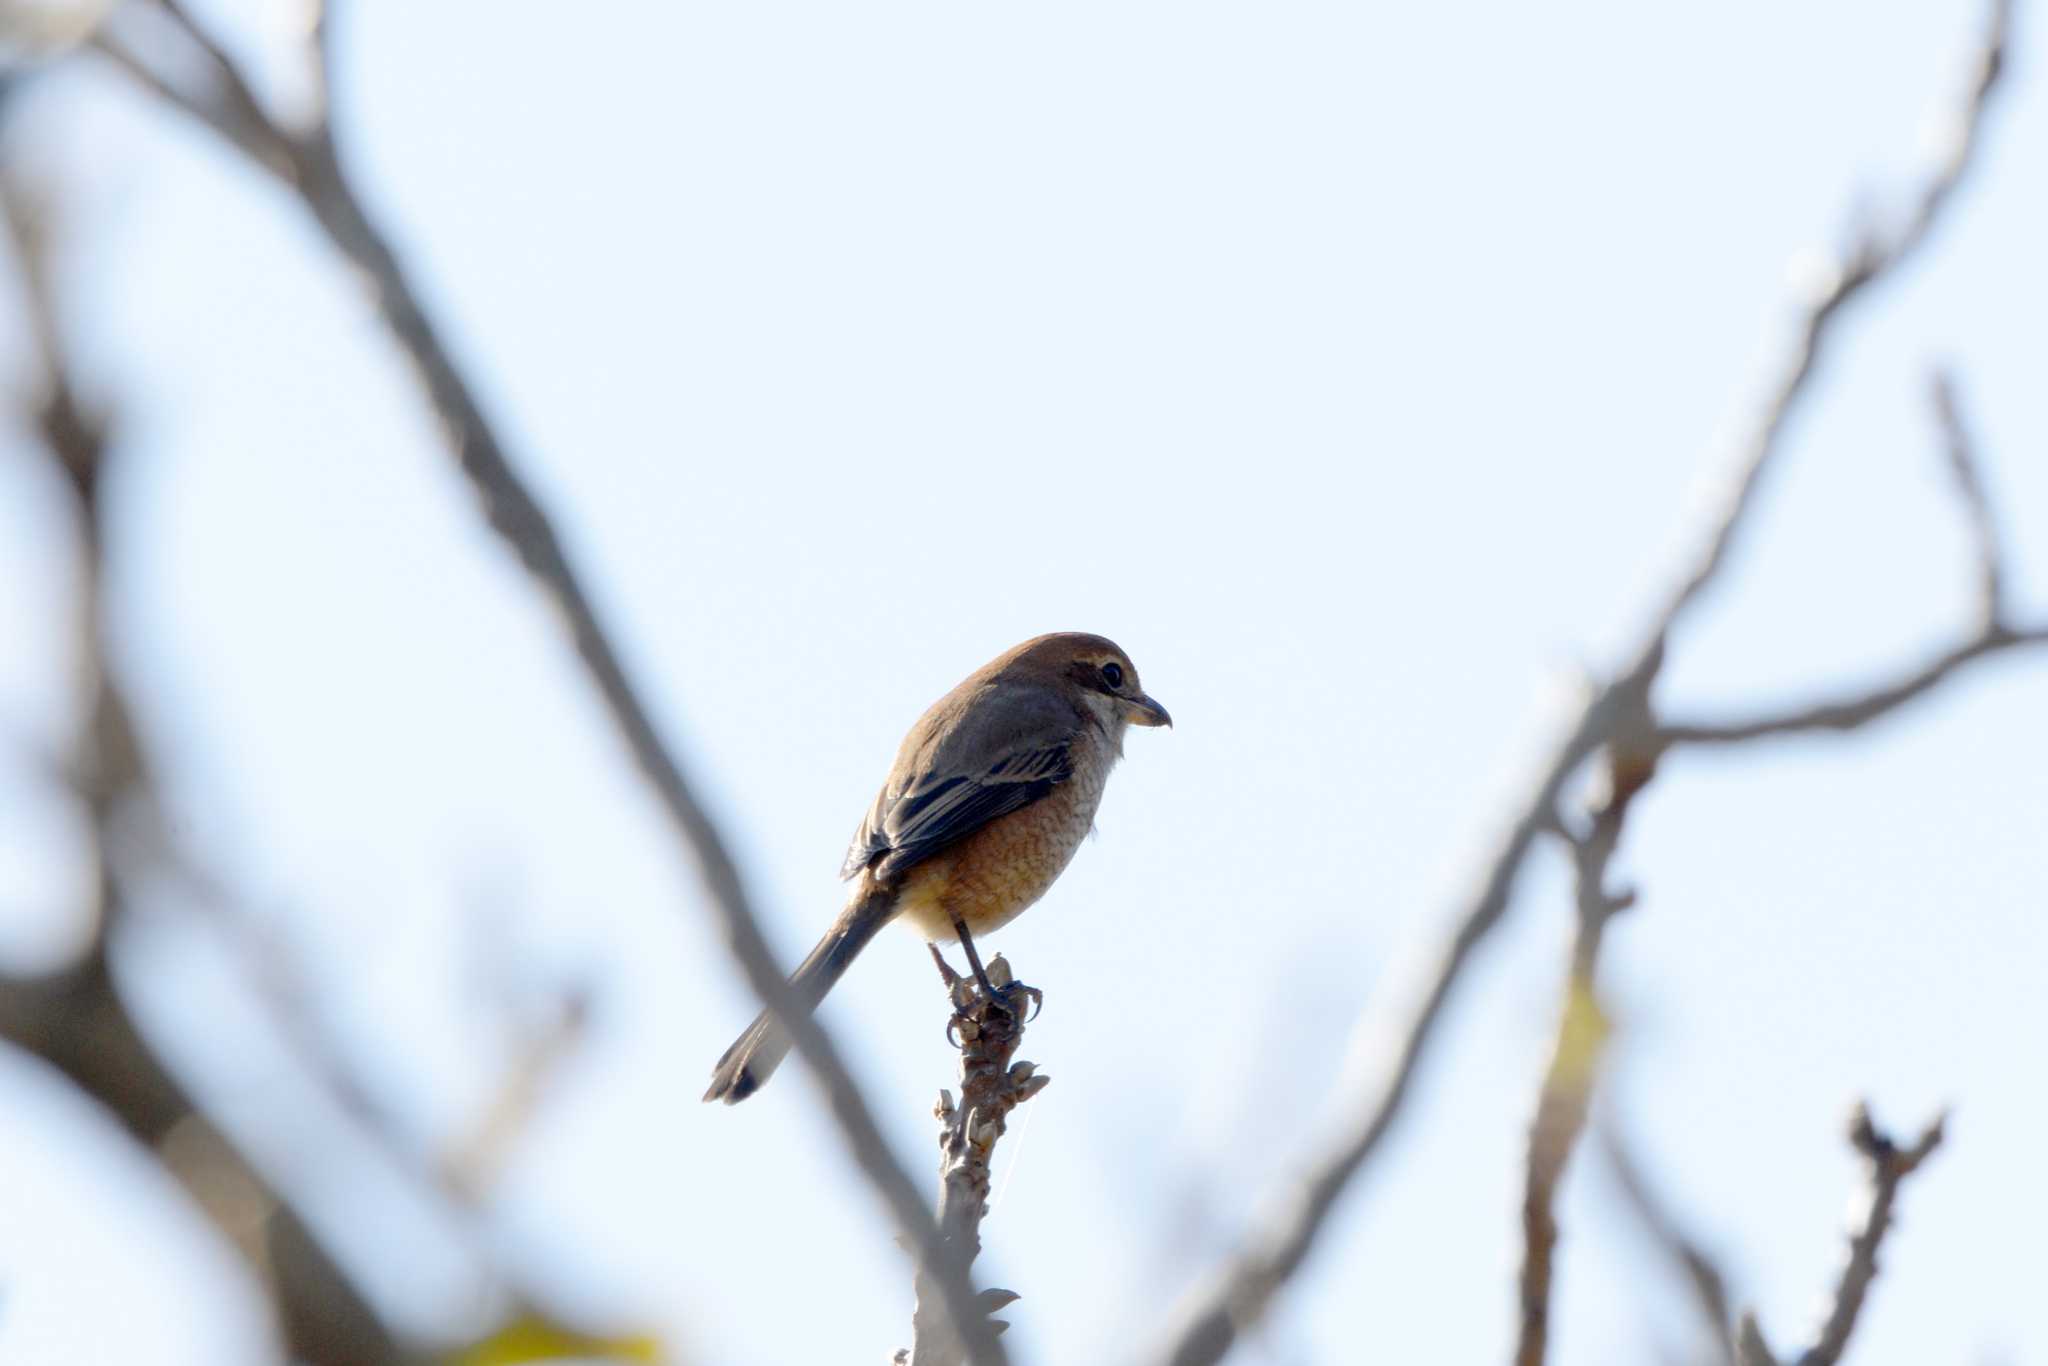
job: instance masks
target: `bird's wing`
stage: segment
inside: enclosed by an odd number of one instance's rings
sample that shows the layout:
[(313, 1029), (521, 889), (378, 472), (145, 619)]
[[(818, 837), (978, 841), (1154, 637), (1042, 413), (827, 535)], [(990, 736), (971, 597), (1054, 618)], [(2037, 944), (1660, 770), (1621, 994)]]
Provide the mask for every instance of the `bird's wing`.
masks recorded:
[(840, 876), (851, 877), (866, 867), (887, 879), (962, 839), (992, 821), (1040, 799), (1072, 775), (1071, 745), (1082, 724), (1072, 708), (1041, 690), (991, 688), (973, 696), (943, 700), (908, 736), (897, 764), (849, 848)]

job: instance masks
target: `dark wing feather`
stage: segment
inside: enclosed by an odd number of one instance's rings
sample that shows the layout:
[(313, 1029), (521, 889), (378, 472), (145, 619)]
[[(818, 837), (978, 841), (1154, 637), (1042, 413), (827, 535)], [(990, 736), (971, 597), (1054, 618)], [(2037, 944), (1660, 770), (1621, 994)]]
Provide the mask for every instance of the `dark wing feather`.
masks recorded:
[(1070, 747), (1076, 726), (1071, 713), (1026, 706), (1021, 719), (1036, 723), (1003, 737), (1011, 742), (986, 746), (994, 736), (913, 735), (911, 745), (922, 751), (926, 762), (915, 769), (905, 787), (883, 789), (855, 837), (840, 874), (848, 878), (867, 868), (886, 880), (968, 836), (991, 821), (1041, 799), (1072, 775)]

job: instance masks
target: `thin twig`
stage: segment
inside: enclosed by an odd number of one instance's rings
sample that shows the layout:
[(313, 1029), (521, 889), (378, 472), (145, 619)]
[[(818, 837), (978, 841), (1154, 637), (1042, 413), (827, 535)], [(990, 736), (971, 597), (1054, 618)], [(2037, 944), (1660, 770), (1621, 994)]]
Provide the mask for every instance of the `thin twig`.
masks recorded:
[[(959, 1104), (944, 1090), (933, 1112), (940, 1123), (940, 1190), (937, 1219), (949, 1247), (962, 1266), (970, 1267), (980, 1251), (979, 1225), (987, 1213), (995, 1145), (1005, 1132), (1010, 1112), (1050, 1083), (1030, 1062), (1013, 1060), (1023, 1038), (1026, 1021), (1020, 1007), (989, 999), (971, 978), (954, 973), (934, 944), (930, 950), (946, 986), (953, 1015), (951, 1028), (961, 1047)], [(898, 1359), (919, 1366), (953, 1366), (960, 1361), (960, 1343), (941, 1313), (925, 1276), (917, 1278), (913, 1347)], [(977, 1301), (985, 1313), (994, 1313), (1019, 1298), (1013, 1291), (991, 1288), (981, 1292)], [(1000, 990), (1013, 980), (1009, 963), (999, 955), (985, 966), (991, 983)], [(1008, 1325), (993, 1320), (997, 1332)]]
[(334, 96), (336, 65), (333, 13), (339, 0), (311, 0), (313, 7), (310, 41), (314, 56), (315, 102), (316, 118), (324, 123), (329, 120)]
[(503, 1072), (488, 1102), (464, 1139), (450, 1148), (436, 1164), (445, 1185), (478, 1207), (504, 1165), (508, 1155), (542, 1112), (544, 1099), (586, 1040), (592, 1000), (583, 990), (570, 990), (557, 997), (547, 1018), (524, 1026), (509, 1066)]
[(1518, 816), (1487, 860), (1452, 934), (1409, 984), (1421, 994), (1411, 1005), (1396, 1000), (1398, 992), (1381, 993), (1362, 1024), (1355, 1053), (1363, 1076), (1357, 1106), (1332, 1143), (1313, 1159), (1303, 1176), (1286, 1186), (1238, 1255), (1222, 1266), (1177, 1313), (1171, 1339), (1159, 1358), (1176, 1366), (1206, 1366), (1221, 1359), (1242, 1332), (1255, 1323), (1311, 1251), (1342, 1191), (1378, 1148), (1402, 1106), (1454, 986), (1475, 948), (1503, 918), (1522, 861), (1537, 837), (1550, 827), (1549, 816), (1570, 776), (1612, 726), (1618, 684), (1601, 691), (1549, 753)]
[(2003, 550), (1969, 428), (1963, 417), (1953, 377), (1944, 370), (1936, 370), (1930, 383), (1931, 401), (1942, 436), (1945, 463), (1970, 526), (1978, 562), (1981, 625), (1989, 628), (2005, 622), (2007, 605)]
[[(1859, 1102), (1852, 1115), (1847, 1138), (1869, 1166), (1869, 1189), (1857, 1198), (1858, 1217), (1827, 1313), (1813, 1345), (1787, 1362), (1785, 1366), (1836, 1366), (1843, 1355), (1878, 1270), (1878, 1254), (1890, 1225), (1900, 1186), (1943, 1141), (1946, 1115), (1937, 1116), (1910, 1147), (1902, 1147), (1875, 1127), (1866, 1103)], [(1741, 1366), (1780, 1366), (1766, 1343), (1754, 1313), (1744, 1313), (1739, 1340)]]
[(1979, 586), (1976, 625), (1971, 634), (1889, 682), (1834, 700), (1778, 710), (1749, 719), (1730, 722), (1676, 721), (1658, 725), (1649, 743), (1654, 750), (1685, 745), (1726, 745), (1805, 732), (1855, 730), (1918, 699), (1969, 663), (2000, 652), (2048, 644), (2048, 624), (2024, 628), (2008, 626), (2005, 557), (1972, 441), (1961, 416), (1952, 378), (1938, 371), (1932, 383), (1933, 404), (1943, 435), (1944, 462), (1971, 532), (1977, 562)]
[(339, 251), (362, 272), (393, 335), (410, 361), (447, 431), (449, 449), (480, 501), (487, 521), (559, 614), (623, 741), (702, 876), (726, 944), (756, 996), (785, 1029), (827, 1093), (830, 1111), (852, 1154), (966, 1337), (975, 1362), (1000, 1366), (1007, 1356), (982, 1321), (965, 1271), (945, 1258), (942, 1238), (903, 1165), (891, 1151), (835, 1044), (787, 985), (759, 925), (759, 918), (727, 845), (657, 728), (544, 508), (525, 482), (420, 298), (390, 241), (370, 216), (344, 172), (325, 110), (305, 133), (294, 133), (271, 120), (232, 61), (173, 0), (167, 11), (197, 46), (221, 67), (221, 91), (195, 95), (118, 43), (102, 39), (101, 47), (154, 92), (220, 135), (293, 189)]
[(1797, 1359), (1797, 1366), (1835, 1366), (1844, 1352), (1878, 1268), (1877, 1256), (1890, 1224), (1900, 1186), (1942, 1142), (1946, 1116), (1937, 1116), (1910, 1147), (1902, 1148), (1875, 1127), (1866, 1105), (1859, 1103), (1852, 1117), (1849, 1142), (1868, 1163), (1870, 1187), (1860, 1223), (1851, 1238), (1848, 1256), (1835, 1288), (1830, 1311), (1814, 1345)]
[(1596, 968), (1606, 926), (1613, 917), (1634, 903), (1634, 893), (1608, 889), (1609, 866), (1617, 849), (1630, 805), (1654, 775), (1655, 761), (1633, 755), (1617, 761), (1610, 750), (1603, 791), (1592, 800), (1590, 829), (1579, 835), (1559, 825), (1573, 855), (1576, 883), (1576, 928), (1554, 1042), (1531, 1125), (1522, 1210), (1524, 1253), (1518, 1282), (1519, 1324), (1515, 1361), (1518, 1366), (1541, 1366), (1547, 1356), (1551, 1294), (1558, 1229), (1554, 1201), (1567, 1164), (1583, 1130), (1610, 1026), (1596, 995)]
[(1588, 982), (1575, 974), (1569, 978), (1552, 1052), (1531, 1125), (1522, 1207), (1523, 1255), (1518, 1278), (1518, 1333), (1514, 1359), (1516, 1366), (1543, 1366), (1548, 1351), (1551, 1295), (1558, 1230), (1554, 1202), (1567, 1163), (1582, 1131), (1610, 1026)]
[[(540, 1331), (564, 1341), (597, 1342), (567, 1326), (546, 1305), (546, 1288), (506, 1267), (486, 1199), (490, 1177), (503, 1154), (536, 1113), (546, 1088), (582, 1038), (590, 1002), (581, 992), (568, 993), (555, 1002), (551, 1017), (520, 1040), (514, 1058), (469, 1138), (443, 1153), (424, 1152), (318, 1005), (318, 989), (288, 945), (246, 907), (233, 889), (165, 831), (150, 850), (164, 876), (184, 893), (183, 899), (219, 935), (266, 1010), (279, 1041), (373, 1150), (386, 1169), (440, 1216), (505, 1305), (485, 1343), (501, 1332)], [(270, 1210), (273, 1223), (289, 1211), (281, 1203)]]
[(1843, 732), (1858, 729), (1925, 695), (1969, 663), (2004, 651), (2048, 645), (2048, 625), (2015, 630), (1992, 624), (1964, 643), (1948, 648), (1900, 678), (1842, 698), (1732, 722), (1672, 721), (1658, 725), (1653, 743), (1660, 748), (1694, 745), (1728, 745), (1806, 732), (1828, 731)]
[(583, 992), (569, 992), (553, 1002), (550, 1017), (521, 1039), (510, 1064), (469, 1136), (439, 1156), (424, 1155), (370, 1077), (351, 1061), (351, 1049), (317, 1004), (319, 989), (290, 945), (243, 904), (236, 892), (184, 848), (168, 844), (158, 852), (166, 870), (239, 962), (244, 977), (265, 1007), (283, 1045), (391, 1167), (458, 1218), (478, 1261), (488, 1261), (485, 1251), (493, 1235), (487, 1225), (484, 1192), (504, 1152), (536, 1114), (542, 1094), (582, 1040), (591, 1004)]
[(295, 136), (275, 122), (229, 53), (175, 0), (160, 0), (161, 17), (169, 21), (154, 26), (184, 44), (208, 77), (198, 88), (167, 76), (158, 63), (144, 59), (137, 49), (154, 50), (155, 42), (132, 44), (110, 26), (103, 26), (93, 37), (90, 44), (155, 95), (217, 132), (256, 164), (289, 183), (295, 176)]
[(1602, 1152), (1624, 1198), (1655, 1243), (1681, 1275), (1715, 1346), (1716, 1360), (1724, 1366), (1733, 1366), (1736, 1350), (1726, 1275), (1697, 1239), (1688, 1234), (1653, 1187), (1612, 1125), (1602, 1125), (1599, 1131)]
[(1952, 128), (1943, 154), (1921, 186), (1906, 224), (1888, 239), (1868, 228), (1846, 257), (1812, 272), (1817, 286), (1800, 319), (1790, 356), (1770, 387), (1745, 438), (1739, 443), (1731, 494), (1724, 498), (1722, 516), (1713, 524), (1706, 551), (1695, 562), (1663, 614), (1666, 627), (1695, 599), (1720, 569), (1798, 401), (1808, 392), (1810, 381), (1843, 308), (1915, 256), (1924, 245), (1956, 189), (1977, 162), (1985, 113), (2006, 64), (2013, 0), (1992, 0), (1989, 24), (1974, 53), (1970, 87), (1951, 116)]
[[(1560, 794), (1580, 763), (1611, 741), (1627, 752), (1653, 754), (1657, 736), (1622, 733), (1623, 723), (1640, 726), (1671, 630), (1718, 574), (1753, 504), (1754, 493), (1781, 447), (1787, 419), (1805, 393), (1844, 307), (1917, 255), (1981, 151), (1984, 116), (2005, 61), (2011, 2), (1994, 0), (1989, 25), (1977, 49), (1973, 79), (1956, 116), (1956, 135), (1918, 192), (1915, 209), (1903, 229), (1887, 239), (1870, 234), (1805, 305), (1789, 357), (1764, 396), (1748, 434), (1734, 449), (1730, 476), (1705, 525), (1702, 547), (1684, 558), (1676, 588), (1652, 618), (1626, 669), (1593, 691), (1523, 790), (1469, 893), (1461, 899), (1448, 937), (1425, 968), (1420, 995), (1404, 1008), (1371, 1007), (1359, 1030), (1367, 1071), (1358, 1106), (1300, 1179), (1287, 1185), (1238, 1253), (1202, 1284), (1177, 1313), (1160, 1359), (1175, 1366), (1206, 1366), (1220, 1360), (1244, 1330), (1258, 1320), (1313, 1247), (1340, 1195), (1375, 1151), (1407, 1097), (1412, 1077), (1475, 946), (1500, 923), (1524, 861), (1537, 835), (1552, 826)], [(1400, 994), (1381, 992), (1378, 1003)]]

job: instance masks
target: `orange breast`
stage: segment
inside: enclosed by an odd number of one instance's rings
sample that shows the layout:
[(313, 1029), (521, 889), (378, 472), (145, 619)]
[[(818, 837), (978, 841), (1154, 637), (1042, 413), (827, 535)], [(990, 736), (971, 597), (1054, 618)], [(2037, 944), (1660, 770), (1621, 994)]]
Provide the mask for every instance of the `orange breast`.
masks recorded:
[(956, 914), (976, 936), (999, 928), (1038, 900), (1050, 888), (1092, 828), (1109, 765), (1105, 762), (1077, 762), (1072, 778), (1032, 805), (998, 818), (953, 847), (914, 867), (905, 877), (898, 904), (901, 915), (930, 940), (942, 941), (954, 938), (953, 918)]

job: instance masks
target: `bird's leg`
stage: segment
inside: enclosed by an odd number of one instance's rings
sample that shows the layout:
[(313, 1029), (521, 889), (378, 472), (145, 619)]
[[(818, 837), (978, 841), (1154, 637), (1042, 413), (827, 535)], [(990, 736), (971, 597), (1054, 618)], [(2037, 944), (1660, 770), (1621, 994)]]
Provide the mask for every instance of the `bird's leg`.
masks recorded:
[(993, 984), (981, 961), (965, 922), (955, 913), (951, 919), (972, 971), (972, 975), (986, 997), (1010, 1014), (1016, 1013), (1010, 1003), (1012, 994), (1021, 994), (1032, 1001), (1032, 1018), (1042, 1006), (1043, 992), (1016, 981), (1008, 981), (1000, 987)]
[(953, 926), (965, 953), (972, 974), (986, 996), (994, 1000), (999, 994), (990, 980), (963, 919), (956, 914), (951, 917)]

